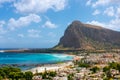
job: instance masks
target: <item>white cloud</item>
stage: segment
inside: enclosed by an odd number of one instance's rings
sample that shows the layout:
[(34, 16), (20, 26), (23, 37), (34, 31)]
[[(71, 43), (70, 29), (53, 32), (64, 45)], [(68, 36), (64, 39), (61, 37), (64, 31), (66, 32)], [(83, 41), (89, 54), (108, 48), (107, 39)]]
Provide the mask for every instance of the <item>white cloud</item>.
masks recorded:
[(92, 7), (96, 7), (100, 5), (106, 5), (111, 1), (109, 0), (98, 0), (92, 4)]
[(119, 18), (120, 20), (120, 7), (117, 7), (116, 16), (115, 14), (116, 18)]
[(0, 0), (0, 3), (10, 2), (14, 0)]
[(91, 2), (93, 1), (89, 0), (88, 0), (86, 4), (87, 6), (93, 4)]
[(86, 23), (90, 24), (100, 26), (110, 29), (118, 31), (120, 31), (120, 19), (114, 19), (110, 21), (111, 22), (106, 23), (93, 20), (94, 21), (88, 22)]
[(119, 30), (120, 32), (120, 19), (113, 19), (115, 20), (111, 20), (109, 26), (113, 29)]
[(40, 34), (41, 31), (39, 30), (31, 29), (29, 30), (28, 31), (28, 37), (35, 38), (40, 38), (41, 37)]
[(112, 17), (113, 15), (114, 17), (114, 8), (113, 7), (109, 7), (105, 9), (107, 10), (104, 11), (104, 14), (108, 14), (107, 15)]
[(29, 15), (24, 17), (20, 17), (20, 18), (16, 20), (13, 18), (10, 19), (8, 23), (8, 26), (10, 30), (14, 30), (16, 28), (27, 26), (33, 22), (36, 23), (40, 22), (41, 20), (40, 16), (39, 16), (35, 14), (29, 14)]
[(93, 20), (93, 21), (88, 22), (90, 21), (86, 22), (89, 24), (100, 26), (105, 27), (107, 26), (103, 23)]
[(25, 13), (40, 13), (45, 12), (50, 9), (55, 10), (53, 11), (58, 11), (62, 10), (66, 7), (67, 3), (67, 0), (18, 0), (15, 4), (14, 2), (14, 6), (18, 12)]
[(4, 3), (14, 2), (16, 0), (0, 0), (0, 5), (2, 5)]
[(92, 7), (103, 6), (105, 6), (111, 4), (119, 4), (120, 2), (120, 0), (98, 0), (95, 2), (90, 3), (92, 4)]
[(53, 23), (50, 21), (46, 21), (44, 25), (42, 26), (44, 27), (53, 28), (57, 28), (57, 25)]
[(0, 34), (4, 34), (8, 31), (4, 29), (5, 21), (0, 21)]
[[(120, 4), (119, 6), (120, 0), (95, 0), (97, 1), (92, 0), (88, 2), (86, 2), (86, 6), (88, 3), (90, 7), (91, 6), (92, 9), (101, 10), (102, 11), (103, 9), (103, 14), (108, 15), (106, 17), (101, 15), (98, 17), (105, 17), (106, 19), (104, 20), (107, 20), (107, 17), (109, 21), (107, 22), (100, 22), (98, 18), (98, 20), (94, 20), (86, 23), (90, 23), (90, 24), (102, 26), (106, 28), (118, 31), (120, 31)], [(100, 14), (99, 11), (94, 11), (92, 14), (94, 15), (99, 14)]]
[(5, 21), (0, 21), (0, 27), (4, 27), (3, 26), (5, 23)]
[(0, 28), (0, 34), (4, 34), (8, 31), (4, 30), (1, 26)]
[(25, 37), (24, 34), (18, 34), (18, 37), (22, 37), (21, 38)]
[(100, 11), (96, 9), (93, 13), (92, 15), (96, 15), (100, 14)]
[(27, 31), (30, 33), (40, 33), (40, 31), (39, 30), (31, 29)]
[(108, 28), (113, 30), (120, 31), (120, 19), (114, 19), (112, 20), (108, 23), (106, 24)]

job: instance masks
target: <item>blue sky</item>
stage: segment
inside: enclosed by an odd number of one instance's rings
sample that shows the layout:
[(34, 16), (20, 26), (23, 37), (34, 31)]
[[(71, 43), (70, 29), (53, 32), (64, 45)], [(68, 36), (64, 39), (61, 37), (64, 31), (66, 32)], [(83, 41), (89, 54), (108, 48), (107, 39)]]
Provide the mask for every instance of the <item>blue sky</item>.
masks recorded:
[(55, 46), (59, 41), (60, 37), (63, 36), (65, 30), (70, 23), (75, 20), (78, 20), (82, 22), (91, 24), (98, 25), (102, 26), (106, 28), (118, 31), (120, 31), (120, 0), (0, 0), (0, 48), (47, 48)]

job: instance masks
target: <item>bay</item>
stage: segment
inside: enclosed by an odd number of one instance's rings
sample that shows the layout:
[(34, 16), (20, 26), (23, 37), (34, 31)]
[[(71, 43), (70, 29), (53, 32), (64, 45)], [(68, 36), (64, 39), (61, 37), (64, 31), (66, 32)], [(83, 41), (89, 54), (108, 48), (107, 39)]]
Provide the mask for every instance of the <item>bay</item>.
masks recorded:
[(32, 67), (37, 65), (40, 64), (48, 64), (60, 62), (65, 61), (69, 61), (73, 59), (73, 57), (71, 56), (59, 53), (60, 54), (56, 53), (56, 54), (51, 53), (53, 54), (47, 53), (8, 53), (2, 52), (4, 53), (0, 53), (0, 65), (16, 65), (22, 67), (27, 67), (25, 66), (29, 67), (27, 66), (31, 67), (32, 65)]

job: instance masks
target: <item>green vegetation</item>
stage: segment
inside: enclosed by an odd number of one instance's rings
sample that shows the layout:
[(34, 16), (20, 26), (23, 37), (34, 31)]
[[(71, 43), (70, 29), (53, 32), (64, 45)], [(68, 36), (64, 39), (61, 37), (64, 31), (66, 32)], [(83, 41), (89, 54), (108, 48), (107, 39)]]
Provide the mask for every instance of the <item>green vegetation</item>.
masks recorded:
[(75, 80), (73, 78), (74, 74), (69, 74), (68, 76), (68, 80)]
[(109, 66), (105, 66), (103, 69), (103, 72), (107, 73), (105, 72), (110, 71), (110, 67)]
[(120, 73), (120, 64), (120, 63), (119, 63), (111, 62), (113, 63), (109, 63), (109, 67), (112, 69), (114, 69), (119, 70)]
[(113, 63), (109, 63), (107, 67), (106, 65), (103, 69), (103, 72), (105, 72), (106, 78), (103, 80), (112, 80), (113, 77), (114, 79), (114, 76), (111, 72), (111, 70), (118, 70), (120, 74), (120, 63), (112, 62)]
[(84, 62), (79, 62), (77, 63), (79, 67), (83, 67), (87, 68), (90, 67), (90, 64), (82, 63)]
[(25, 72), (24, 77), (26, 80), (32, 80), (33, 74), (32, 72), (28, 71), (29, 72)]
[(96, 66), (90, 69), (93, 73), (95, 73), (100, 70), (100, 68)]
[(42, 76), (43, 80), (44, 79), (52, 80), (52, 77), (55, 77), (57, 75), (56, 71), (46, 71), (43, 73), (36, 73), (35, 76)]
[(13, 80), (32, 80), (33, 75), (32, 72), (26, 72), (24, 73), (18, 68), (7, 66), (8, 67), (4, 67), (0, 68), (0, 80), (6, 79)]

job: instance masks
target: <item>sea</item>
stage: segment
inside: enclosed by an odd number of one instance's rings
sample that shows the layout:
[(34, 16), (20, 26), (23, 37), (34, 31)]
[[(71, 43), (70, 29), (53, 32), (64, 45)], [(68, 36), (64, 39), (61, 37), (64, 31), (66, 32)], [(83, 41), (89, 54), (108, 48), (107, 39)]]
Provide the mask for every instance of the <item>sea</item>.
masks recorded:
[(22, 69), (22, 70), (26, 70), (34, 67), (37, 66), (45, 64), (59, 63), (60, 62), (69, 61), (73, 59), (73, 57), (71, 56), (59, 53), (8, 53), (1, 51), (0, 54), (0, 67), (8, 65), (18, 67)]

